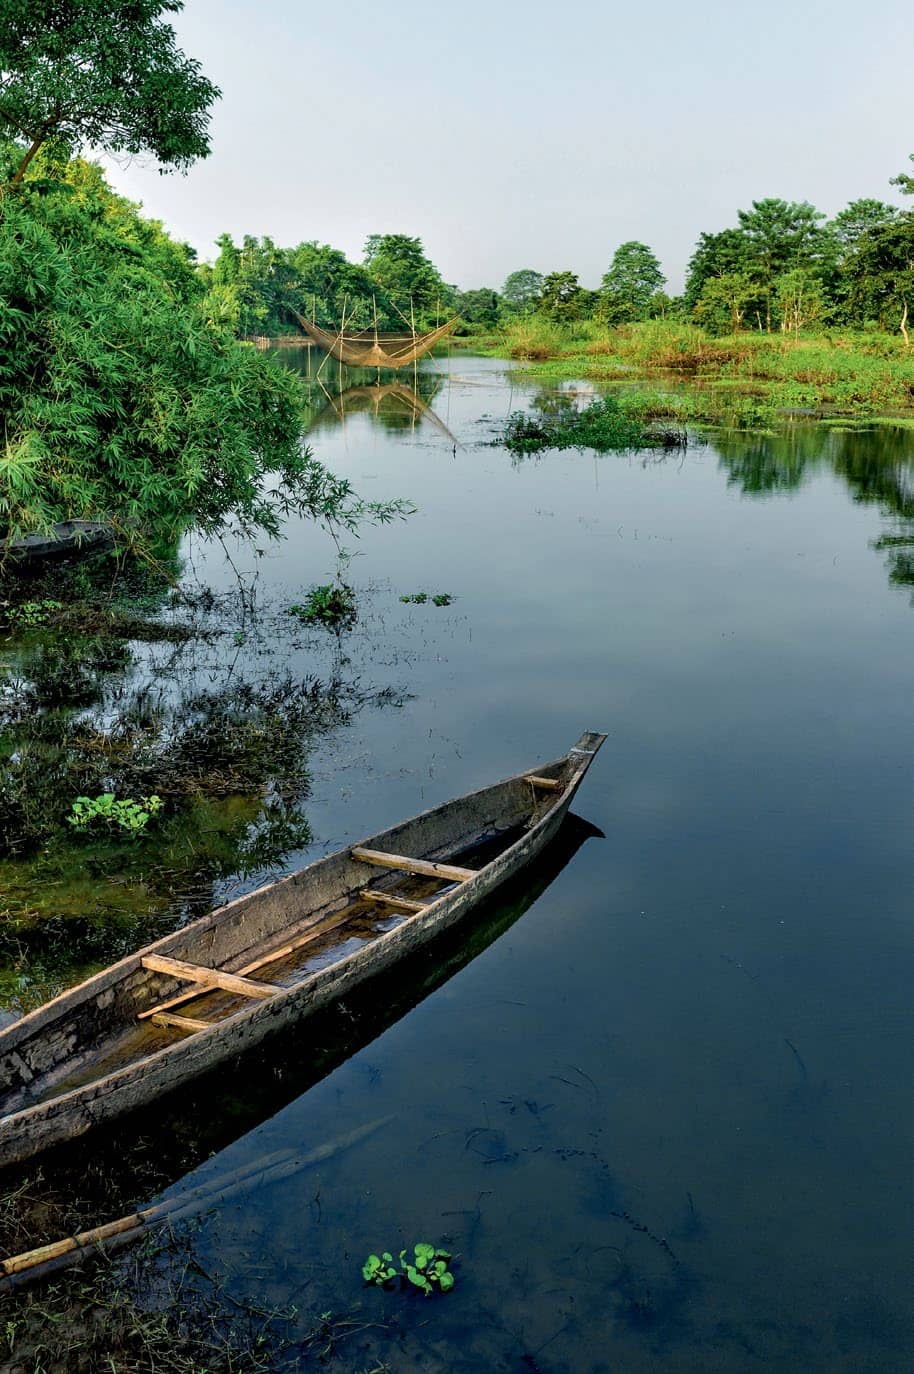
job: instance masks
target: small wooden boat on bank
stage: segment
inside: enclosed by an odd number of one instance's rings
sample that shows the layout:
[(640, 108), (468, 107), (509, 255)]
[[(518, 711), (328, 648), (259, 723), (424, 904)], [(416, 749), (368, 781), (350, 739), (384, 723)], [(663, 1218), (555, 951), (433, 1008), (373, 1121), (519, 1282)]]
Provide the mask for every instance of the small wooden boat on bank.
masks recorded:
[(18, 1162), (146, 1103), (332, 1002), (445, 930), (538, 854), (555, 834), (604, 736), (587, 732), (564, 757), (423, 813), (233, 902), (123, 959), (0, 1032), (0, 1166)]
[(113, 547), (114, 534), (110, 526), (92, 521), (74, 519), (55, 524), (48, 534), (34, 534), (13, 538), (0, 538), (0, 561), (7, 557), (15, 563), (28, 564), (86, 554)]

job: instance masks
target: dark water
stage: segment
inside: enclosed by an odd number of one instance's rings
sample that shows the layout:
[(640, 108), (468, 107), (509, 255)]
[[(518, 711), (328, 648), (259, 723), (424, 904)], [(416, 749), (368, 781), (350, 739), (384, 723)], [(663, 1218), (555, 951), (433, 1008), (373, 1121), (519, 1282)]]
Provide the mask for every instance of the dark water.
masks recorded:
[[(210, 1217), (192, 1240), (197, 1257), (237, 1295), (299, 1308), (302, 1341), (324, 1312), (354, 1323), (327, 1358), (337, 1369), (597, 1371), (907, 1371), (912, 1359), (911, 923), (912, 823), (911, 708), (914, 692), (910, 566), (914, 520), (914, 437), (903, 431), (833, 431), (795, 423), (783, 436), (696, 446), (673, 456), (549, 455), (517, 464), (488, 442), (495, 420), (535, 398), (499, 364), (463, 357), (441, 362), (422, 390), (437, 419), (393, 400), (326, 410), (312, 437), (317, 455), (369, 498), (409, 497), (419, 510), (405, 525), (363, 533), (346, 575), (360, 593), (360, 622), (340, 642), (316, 632), (290, 654), (295, 671), (322, 671), (332, 662), (407, 699), (400, 709), (364, 712), (316, 753), (308, 815), (317, 843), (288, 862), (343, 845), (417, 810), (563, 752), (586, 727), (610, 732), (575, 806), (606, 838), (588, 838), (514, 925), (388, 1029), (193, 1175), (190, 1182), (286, 1144), (308, 1149), (390, 1116), (367, 1141)], [(422, 1239), (455, 1252), (456, 1289), (432, 1300), (362, 1287), (364, 1256)], [(257, 564), (262, 592), (289, 599), (334, 575), (332, 549), (306, 527)], [(455, 597), (450, 607), (402, 605), (398, 596), (423, 590)], [(209, 580), (229, 586), (231, 576), (206, 549), (194, 555)], [(243, 1080), (224, 1089), (244, 1100)]]

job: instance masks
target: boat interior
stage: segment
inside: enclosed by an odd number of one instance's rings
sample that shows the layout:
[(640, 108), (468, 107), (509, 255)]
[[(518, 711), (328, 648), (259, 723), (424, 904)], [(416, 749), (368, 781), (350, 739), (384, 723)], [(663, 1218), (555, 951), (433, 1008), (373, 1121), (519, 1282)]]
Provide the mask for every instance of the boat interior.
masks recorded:
[[(247, 895), (186, 930), (187, 940), (168, 937), (148, 950), (93, 995), (66, 1006), (77, 990), (57, 1000), (58, 1014), (0, 1057), (0, 1114), (7, 1115), (92, 1082), (225, 1021), (259, 1001), (272, 998), (362, 948), (448, 895), (501, 855), (553, 807), (565, 789), (569, 763), (562, 761), (443, 807), (382, 834), (373, 841), (379, 848), (356, 846), (276, 884)], [(294, 884), (314, 874), (315, 897), (306, 903)]]

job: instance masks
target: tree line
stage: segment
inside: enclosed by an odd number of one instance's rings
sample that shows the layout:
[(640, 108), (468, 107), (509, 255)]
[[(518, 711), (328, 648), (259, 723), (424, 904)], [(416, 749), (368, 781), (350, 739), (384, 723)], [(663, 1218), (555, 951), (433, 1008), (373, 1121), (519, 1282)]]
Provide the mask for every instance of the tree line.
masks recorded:
[(368, 238), (361, 263), (351, 263), (339, 249), (307, 240), (290, 249), (277, 246), (271, 238), (245, 235), (239, 246), (228, 233), (216, 240), (219, 252), (213, 265), (201, 264), (199, 272), (222, 319), (242, 337), (263, 336), (275, 337), (297, 331), (296, 313), (326, 328), (339, 329), (344, 320), (347, 330), (378, 328), (383, 331), (431, 328), (454, 313), (458, 292), (446, 283), (424, 250), (420, 239), (402, 234), (375, 234)]
[[(914, 213), (875, 199), (856, 199), (831, 220), (809, 203), (770, 198), (752, 202), (751, 209), (738, 212), (735, 226), (701, 234), (690, 259), (683, 294), (668, 296), (660, 263), (648, 244), (626, 241), (616, 251), (597, 291), (582, 289), (576, 274), (568, 270), (542, 275), (527, 268), (510, 274), (500, 292), (490, 290), (465, 293), (463, 317), (489, 325), (526, 313), (565, 323), (591, 319), (610, 326), (667, 316), (691, 320), (717, 335), (747, 330), (796, 332), (817, 327), (901, 330), (907, 343), (908, 310), (914, 305)], [(904, 173), (892, 181), (906, 194), (914, 193), (914, 178)]]
[[(456, 312), (467, 327), (494, 328), (530, 314), (565, 324), (588, 320), (610, 327), (661, 317), (691, 320), (716, 336), (745, 330), (793, 332), (823, 327), (901, 331), (907, 341), (908, 307), (914, 305), (914, 213), (875, 199), (856, 199), (831, 220), (809, 203), (767, 197), (738, 212), (735, 226), (701, 234), (690, 259), (683, 294), (670, 296), (659, 260), (649, 245), (633, 240), (618, 246), (598, 290), (587, 290), (570, 269), (543, 274), (528, 268), (511, 272), (500, 290), (487, 287), (461, 291), (445, 282), (417, 239), (400, 234), (373, 235), (368, 241), (362, 263), (351, 263), (340, 250), (311, 241), (290, 249), (278, 248), (271, 239), (246, 236), (239, 248), (227, 234), (218, 239), (220, 252), (213, 266), (201, 268), (213, 293), (224, 305), (225, 318), (242, 335), (288, 333), (296, 311), (323, 325), (338, 328), (344, 316), (349, 327), (395, 329), (414, 323), (422, 330)], [(905, 194), (914, 191), (914, 178), (903, 173), (893, 181)]]

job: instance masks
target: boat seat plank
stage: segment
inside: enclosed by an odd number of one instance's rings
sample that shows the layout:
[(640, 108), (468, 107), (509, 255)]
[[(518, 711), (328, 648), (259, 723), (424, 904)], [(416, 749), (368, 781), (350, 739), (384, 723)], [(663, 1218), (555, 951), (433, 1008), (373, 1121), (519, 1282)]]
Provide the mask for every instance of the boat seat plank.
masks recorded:
[(160, 1027), (178, 1029), (190, 1033), (209, 1028), (214, 1023), (206, 1020), (186, 1017), (165, 1012), (157, 1012), (150, 1017), (152, 1024)]
[(218, 970), (154, 954), (142, 957), (142, 967), (150, 971), (164, 973), (181, 980), (193, 982), (203, 987), (218, 987), (226, 991), (253, 998), (264, 999), (274, 996), (281, 990), (275, 986), (256, 982), (250, 979)]
[[(311, 925), (303, 932), (249, 962), (235, 972), (235, 977), (244, 978), (271, 963), (277, 962), (349, 921), (352, 915), (351, 907)], [(186, 1003), (212, 992), (214, 988), (197, 986), (162, 1002), (138, 1014), (138, 1020), (151, 1019), (158, 1013)]]
[(409, 899), (381, 890), (366, 888), (361, 891), (359, 895), (365, 900), (376, 903), (390, 905), (393, 909), (409, 913), (413, 913), (424, 910), (432, 902)]
[(525, 780), (535, 788), (557, 792), (563, 791), (565, 785), (561, 780), (553, 779), (537, 775), (525, 775)]
[(440, 863), (432, 862), (355, 846), (350, 852), (351, 857), (355, 860), (376, 866), (396, 869), (405, 872), (452, 881), (466, 882), (476, 876), (477, 870)]

